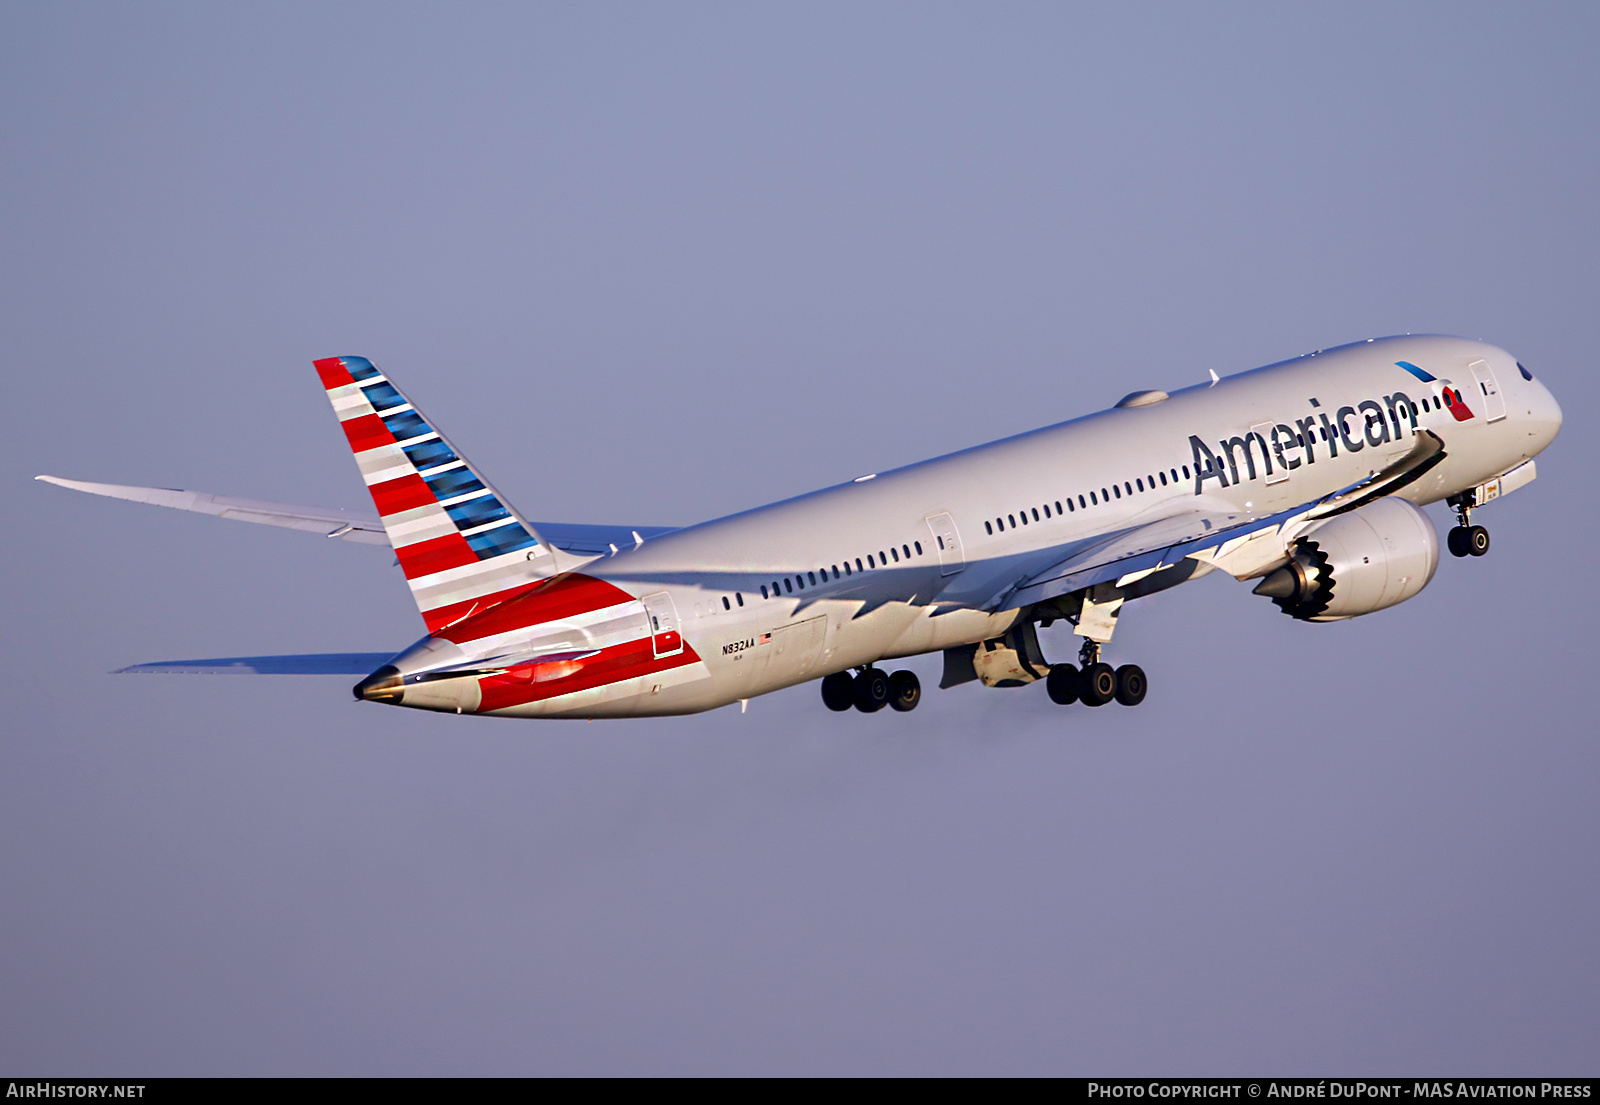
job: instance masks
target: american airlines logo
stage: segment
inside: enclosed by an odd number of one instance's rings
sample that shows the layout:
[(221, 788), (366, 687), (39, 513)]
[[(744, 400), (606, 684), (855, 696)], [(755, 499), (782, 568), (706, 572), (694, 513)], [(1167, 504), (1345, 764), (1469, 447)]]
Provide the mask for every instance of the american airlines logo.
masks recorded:
[[(1242, 435), (1220, 440), (1215, 453), (1201, 437), (1190, 435), (1196, 495), (1201, 495), (1205, 479), (1216, 479), (1222, 487), (1279, 474), (1285, 479), (1292, 470), (1317, 462), (1319, 445), (1327, 459), (1338, 457), (1341, 447), (1349, 454), (1403, 439), (1407, 430), (1416, 434), (1418, 406), (1407, 393), (1399, 391), (1376, 399), (1363, 399), (1354, 406), (1341, 406), (1330, 415), (1314, 397), (1309, 400), (1313, 410), (1309, 416), (1253, 429)], [(1460, 422), (1474, 417), (1457, 391), (1445, 385), (1441, 393), (1442, 405)], [(1396, 364), (1426, 383), (1436, 382), (1436, 378), (1406, 361)]]

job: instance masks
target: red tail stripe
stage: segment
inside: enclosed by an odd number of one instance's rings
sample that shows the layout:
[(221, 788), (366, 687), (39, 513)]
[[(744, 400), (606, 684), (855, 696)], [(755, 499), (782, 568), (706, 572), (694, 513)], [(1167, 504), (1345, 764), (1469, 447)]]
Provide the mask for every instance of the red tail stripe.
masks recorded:
[(317, 371), (325, 389), (329, 390), (355, 382), (340, 358), (327, 358), (314, 361), (314, 366)]
[(521, 595), (465, 620), (438, 636), (458, 644), (529, 627), (534, 625), (631, 601), (634, 597), (611, 584), (585, 575), (572, 573), (544, 581)]
[(420, 476), (413, 472), (399, 478), (372, 485), (369, 489), (380, 516), (388, 516), (419, 507), (435, 504), (437, 499), (432, 490)]
[(468, 564), (476, 563), (478, 558), (465, 539), (458, 533), (452, 533), (436, 538), (395, 549), (403, 571), (408, 580)]
[(394, 438), (383, 422), (375, 413), (343, 421), (341, 425), (354, 453), (360, 453), (379, 446), (394, 443)]
[(424, 611), (423, 615), (430, 634), (437, 634), (440, 629), (461, 620), (471, 612), (487, 610), (525, 592), (538, 584), (523, 584), (516, 587)]
[[(656, 658), (649, 638), (607, 647), (596, 655), (581, 661), (529, 666), (513, 669), (502, 676), (483, 677), (479, 681), (481, 697), (479, 712), (488, 712), (551, 698), (672, 669), (700, 661), (699, 657), (687, 646), (681, 654)], [(555, 678), (544, 678), (541, 669), (555, 669)]]

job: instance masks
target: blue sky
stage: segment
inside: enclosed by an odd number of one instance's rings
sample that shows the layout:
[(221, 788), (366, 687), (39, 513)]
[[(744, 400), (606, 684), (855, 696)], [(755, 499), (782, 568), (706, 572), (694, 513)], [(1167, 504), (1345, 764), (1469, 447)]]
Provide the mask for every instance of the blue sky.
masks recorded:
[[(0, 11), (0, 340), (13, 445), (3, 462), (7, 722), (0, 737), (0, 1068), (46, 1073), (1593, 1074), (1600, 1028), (1592, 625), (1597, 204), (1596, 10), (1591, 5), (179, 5), (11, 5)], [(1213, 577), (1129, 608), (1113, 651), (1150, 672), (1151, 696), (1138, 711), (1054, 708), (1039, 689), (931, 691), (912, 716), (833, 716), (809, 685), (695, 718), (587, 725), (454, 719), (351, 703), (344, 678), (112, 677), (126, 663), (197, 656), (400, 648), (422, 627), (384, 551), (78, 496), (30, 480), (36, 472), (326, 505), (363, 506), (361, 486), (309, 362), (348, 352), (375, 358), (531, 518), (658, 525), (696, 521), (1101, 408), (1134, 388), (1172, 388), (1348, 341), (1403, 331), (1460, 333), (1508, 347), (1554, 390), (1567, 419), (1534, 484), (1481, 513), (1495, 541), (1486, 559), (1446, 562), (1426, 592), (1395, 610), (1335, 626), (1298, 625), (1238, 583)]]

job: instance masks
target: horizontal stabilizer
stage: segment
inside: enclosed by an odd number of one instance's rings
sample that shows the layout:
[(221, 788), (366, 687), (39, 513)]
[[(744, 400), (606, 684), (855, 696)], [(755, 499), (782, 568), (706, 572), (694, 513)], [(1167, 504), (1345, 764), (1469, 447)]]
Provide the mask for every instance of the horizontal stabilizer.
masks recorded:
[(361, 653), (311, 654), (218, 658), (154, 662), (117, 669), (114, 674), (245, 674), (270, 675), (367, 675), (391, 659), (394, 653)]
[[(87, 482), (40, 474), (34, 479), (73, 490), (146, 504), (202, 513), (229, 519), (288, 528), (354, 542), (389, 546), (389, 540), (379, 517), (375, 512), (268, 502), (184, 490)], [(582, 524), (540, 522), (535, 525), (553, 546), (581, 556), (605, 555), (615, 550), (632, 548), (641, 542), (672, 532), (675, 527)]]
[(73, 490), (140, 503), (208, 514), (229, 519), (289, 528), (360, 543), (388, 545), (389, 540), (376, 514), (332, 508), (311, 507), (220, 496), (186, 490), (119, 485), (72, 480), (40, 474), (36, 479)]

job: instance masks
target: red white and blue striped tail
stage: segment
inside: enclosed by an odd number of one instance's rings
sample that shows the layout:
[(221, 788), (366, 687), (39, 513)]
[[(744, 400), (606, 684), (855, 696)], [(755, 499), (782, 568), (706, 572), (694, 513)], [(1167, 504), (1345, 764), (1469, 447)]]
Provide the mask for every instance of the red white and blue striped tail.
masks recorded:
[(430, 634), (521, 593), (539, 581), (558, 574), (557, 555), (368, 359), (360, 357), (325, 358), (314, 362)]

